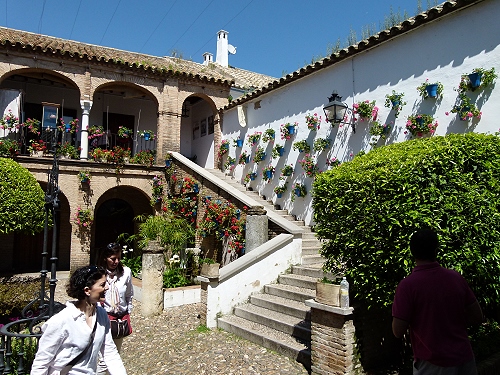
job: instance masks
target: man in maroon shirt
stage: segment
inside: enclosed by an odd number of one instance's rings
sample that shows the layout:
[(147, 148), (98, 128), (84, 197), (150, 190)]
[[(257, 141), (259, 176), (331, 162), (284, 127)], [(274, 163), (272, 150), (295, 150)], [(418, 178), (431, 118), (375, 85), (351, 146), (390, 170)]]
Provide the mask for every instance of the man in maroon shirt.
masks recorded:
[(436, 233), (431, 230), (420, 230), (413, 234), (410, 240), (410, 250), (416, 262), (416, 266), (410, 275), (401, 281), (397, 288), (392, 309), (393, 320), (392, 327), (395, 336), (401, 338), (410, 326), (411, 341), (414, 357), (414, 375), (452, 375), (473, 375), (477, 374), (474, 357), (466, 329), (469, 324), (479, 324), (483, 319), (482, 311), (477, 300), (465, 280), (458, 272), (441, 267), (436, 259), (439, 243)]

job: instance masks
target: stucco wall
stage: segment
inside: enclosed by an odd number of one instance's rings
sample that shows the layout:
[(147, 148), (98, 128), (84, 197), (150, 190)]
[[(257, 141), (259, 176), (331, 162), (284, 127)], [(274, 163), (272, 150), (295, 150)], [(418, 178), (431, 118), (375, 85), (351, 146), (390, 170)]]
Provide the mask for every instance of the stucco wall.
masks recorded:
[[(335, 89), (351, 109), (354, 103), (366, 100), (375, 100), (379, 110), (379, 122), (384, 123), (394, 122), (394, 127), (385, 143), (402, 142), (412, 137), (405, 133), (406, 116), (419, 113), (431, 114), (440, 122), (435, 135), (473, 131), (490, 133), (498, 131), (497, 110), (500, 100), (500, 86), (467, 93), (482, 112), (482, 119), (468, 122), (462, 121), (454, 114), (446, 115), (453, 107), (457, 98), (456, 88), (462, 74), (470, 73), (474, 68), (495, 69), (500, 72), (500, 27), (496, 19), (500, 13), (500, 2), (489, 0), (449, 15), (397, 37), (341, 62), (307, 76), (244, 104), (246, 108), (247, 126), (243, 128), (239, 125), (236, 108), (225, 111), (223, 122), (223, 139), (244, 138), (250, 134), (272, 127), (276, 132), (276, 142), (285, 146), (285, 156), (271, 162), (278, 172), (269, 184), (261, 180), (262, 168), (270, 162), (270, 151), (273, 145), (267, 147), (268, 155), (264, 162), (237, 167), (234, 172), (236, 179), (242, 180), (247, 172), (257, 171), (260, 176), (249, 184), (266, 196), (290, 211), (308, 224), (312, 224), (311, 195), (291, 201), (291, 185), (295, 182), (305, 182), (309, 192), (313, 180), (304, 176), (297, 162), (303, 155), (292, 149), (293, 142), (306, 138), (312, 146), (315, 138), (331, 138), (331, 149), (315, 156), (320, 170), (326, 170), (325, 159), (335, 157), (343, 161), (348, 161), (359, 152), (371, 150), (369, 128), (364, 122), (357, 123), (355, 133), (346, 125), (332, 127), (324, 121), (323, 106), (329, 102), (327, 98)], [(429, 99), (422, 101), (416, 88), (426, 80), (439, 81), (444, 85), (443, 100)], [(288, 179), (288, 191), (278, 200), (272, 190), (279, 182), (277, 177), (282, 165), (297, 164), (294, 175)], [(396, 120), (393, 111), (384, 107), (385, 96), (393, 91), (404, 92), (407, 103)], [(298, 122), (298, 132), (293, 139), (285, 142), (279, 139), (280, 124)], [(315, 113), (323, 117), (319, 132), (308, 131), (304, 116)], [(229, 155), (238, 157), (242, 150), (252, 151), (246, 143), (241, 150), (231, 147)]]

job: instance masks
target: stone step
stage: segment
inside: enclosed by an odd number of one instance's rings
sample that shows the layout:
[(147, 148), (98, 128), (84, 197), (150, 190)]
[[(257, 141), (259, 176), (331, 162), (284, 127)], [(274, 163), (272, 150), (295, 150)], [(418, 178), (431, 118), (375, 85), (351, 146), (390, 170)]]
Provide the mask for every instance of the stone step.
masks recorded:
[(318, 255), (320, 250), (320, 248), (318, 247), (304, 247), (303, 245), (302, 250), (302, 256)]
[(284, 298), (286, 298), (301, 302), (315, 297), (315, 291), (307, 288), (302, 288), (294, 286), (286, 285), (274, 284), (264, 285), (264, 292), (266, 293)]
[[(316, 236), (316, 233), (315, 233), (310, 230), (307, 232), (304, 232), (302, 237), (304, 241), (304, 239), (314, 239), (319, 241)], [(310, 229), (310, 227), (308, 228)]]
[(250, 302), (255, 305), (272, 310), (283, 313), (302, 319), (310, 319), (310, 308), (306, 306), (303, 302), (296, 301), (281, 297), (262, 293), (258, 293), (260, 294), (255, 294), (250, 297)]
[(311, 360), (310, 343), (303, 343), (299, 342), (291, 336), (258, 323), (252, 322), (237, 316), (233, 315), (222, 317), (218, 319), (218, 327), (264, 347), (293, 359), (301, 363), (310, 371), (311, 365)]
[(313, 265), (301, 265), (299, 266), (292, 266), (292, 273), (294, 274), (306, 276), (316, 279), (322, 279), (325, 275), (325, 273), (321, 267), (317, 265), (311, 266)]
[(257, 323), (264, 325), (268, 327), (287, 334), (303, 342), (310, 342), (311, 336), (310, 321), (303, 320), (292, 316), (251, 304), (239, 305), (234, 310), (234, 315), (248, 320)]
[(324, 263), (325, 260), (321, 255), (317, 254), (315, 255), (303, 255), (302, 258), (302, 265), (320, 264)]
[(311, 277), (307, 276), (292, 274), (281, 274), (278, 279), (280, 285), (287, 285), (299, 287), (301, 288), (315, 290), (316, 286), (316, 279)]

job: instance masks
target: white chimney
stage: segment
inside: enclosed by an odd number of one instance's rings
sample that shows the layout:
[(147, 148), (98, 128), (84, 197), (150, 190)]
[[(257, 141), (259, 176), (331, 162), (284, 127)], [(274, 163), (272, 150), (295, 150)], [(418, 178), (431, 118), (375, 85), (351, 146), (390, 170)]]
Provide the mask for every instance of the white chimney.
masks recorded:
[(210, 65), (208, 64), (213, 63), (213, 54), (208, 52), (206, 52), (203, 54), (204, 62), (203, 60), (203, 65)]
[(218, 33), (217, 43), (216, 62), (222, 66), (227, 67), (228, 65), (228, 32), (221, 29)]

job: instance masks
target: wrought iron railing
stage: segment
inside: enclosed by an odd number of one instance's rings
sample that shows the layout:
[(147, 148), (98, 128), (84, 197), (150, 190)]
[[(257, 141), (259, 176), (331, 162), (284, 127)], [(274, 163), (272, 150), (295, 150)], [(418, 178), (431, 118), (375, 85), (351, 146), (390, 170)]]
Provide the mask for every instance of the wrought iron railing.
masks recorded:
[[(45, 212), (44, 235), (42, 254), (42, 263), (40, 291), (33, 301), (29, 302), (21, 314), (21, 319), (7, 324), (0, 328), (0, 375), (15, 374), (21, 375), (26, 374), (34, 357), (38, 345), (38, 341), (42, 334), (41, 329), (42, 324), (64, 306), (54, 301), (54, 296), (57, 282), (56, 275), (57, 251), (57, 243), (59, 223), (59, 208), (60, 204), (58, 196), (59, 192), (58, 180), (59, 170), (56, 149), (59, 138), (57, 129), (53, 131), (52, 137), (47, 138), (51, 153), (54, 155), (52, 168), (48, 174), (48, 182), (45, 197)], [(50, 259), (48, 248), (49, 224), (52, 224), (52, 245)], [(46, 292), (46, 283), (50, 264), (49, 297)]]

